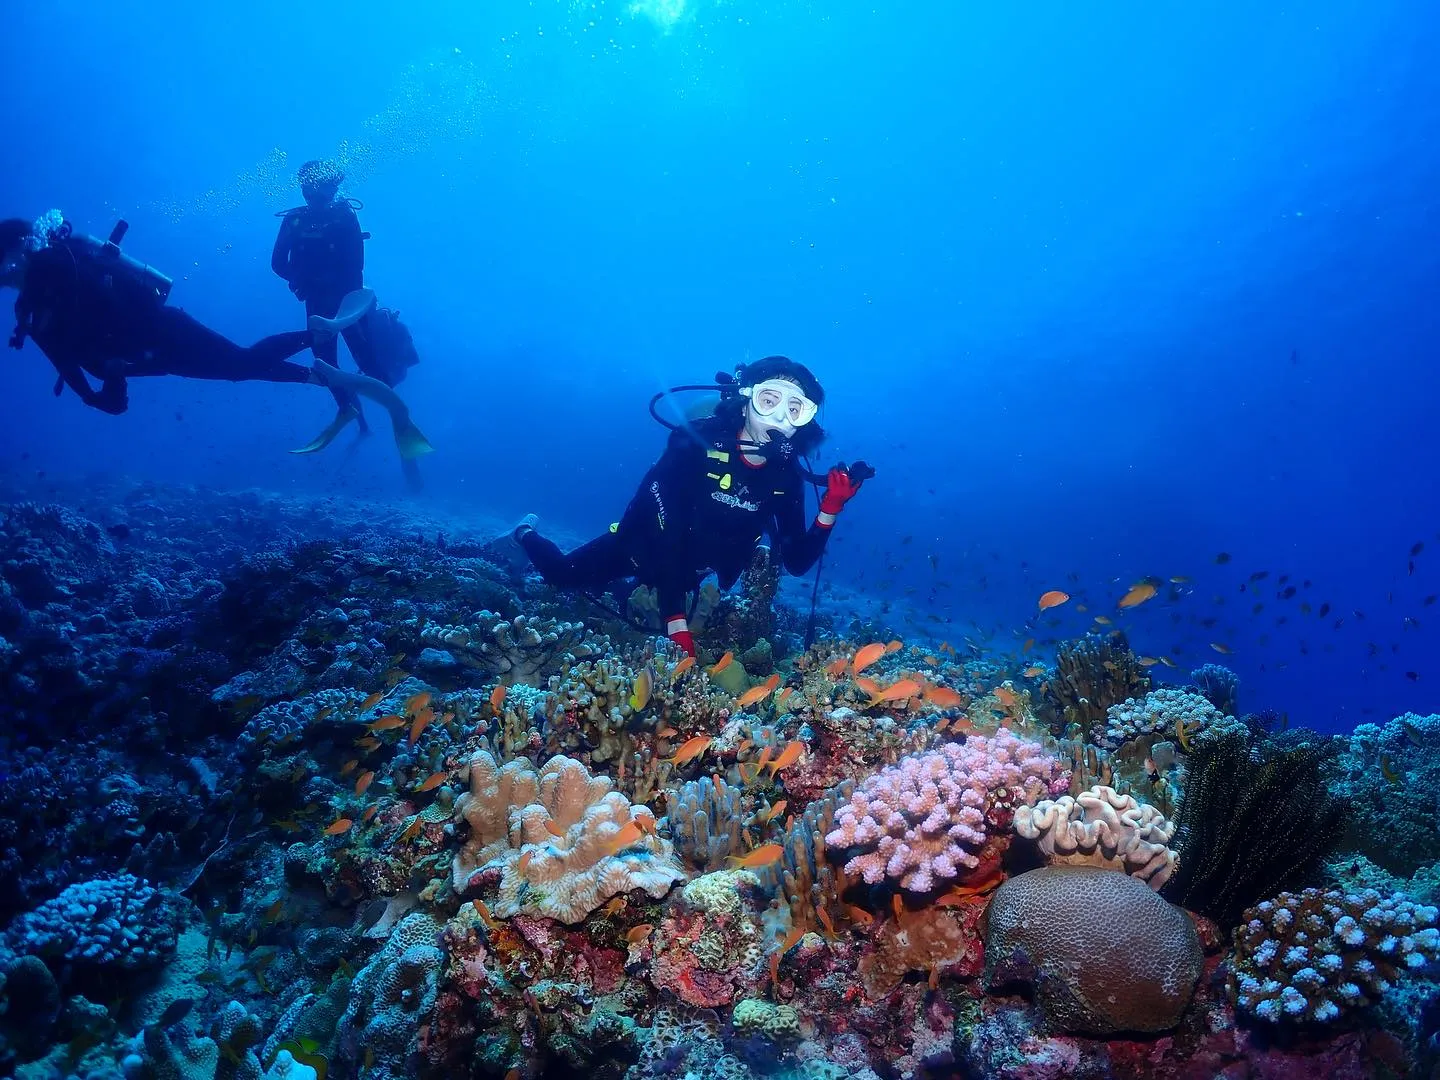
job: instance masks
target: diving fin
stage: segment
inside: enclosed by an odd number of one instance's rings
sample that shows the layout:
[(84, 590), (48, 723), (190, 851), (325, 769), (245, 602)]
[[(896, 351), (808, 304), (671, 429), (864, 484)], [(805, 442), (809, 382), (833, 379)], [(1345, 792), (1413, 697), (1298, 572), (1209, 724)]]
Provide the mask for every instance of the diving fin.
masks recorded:
[(338, 410), (334, 420), (307, 444), (289, 452), (298, 455), (316, 453), (328, 447), (350, 422), (359, 418), (359, 413), (351, 407), (343, 406)]
[(316, 315), (310, 316), (307, 322), (308, 329), (316, 335), (324, 338), (333, 337), (361, 320), (376, 306), (377, 299), (373, 289), (362, 288), (349, 293), (342, 299), (334, 316), (329, 318)]
[(403, 460), (409, 460), (431, 452), (434, 448), (410, 418), (408, 407), (392, 388), (371, 377), (344, 371), (318, 361), (311, 369), (316, 381), (333, 390), (338, 389), (370, 398), (390, 413), (396, 445)]

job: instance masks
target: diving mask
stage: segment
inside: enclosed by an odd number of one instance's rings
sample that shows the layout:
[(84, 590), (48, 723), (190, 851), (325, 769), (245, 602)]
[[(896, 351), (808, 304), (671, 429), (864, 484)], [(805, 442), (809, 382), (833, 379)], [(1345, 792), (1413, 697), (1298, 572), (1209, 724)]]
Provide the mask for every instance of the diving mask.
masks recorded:
[(787, 424), (794, 428), (801, 427), (813, 420), (818, 410), (817, 405), (802, 393), (796, 385), (787, 380), (773, 379), (764, 381), (750, 387), (742, 387), (738, 392), (750, 400), (750, 405), (758, 417), (778, 425)]

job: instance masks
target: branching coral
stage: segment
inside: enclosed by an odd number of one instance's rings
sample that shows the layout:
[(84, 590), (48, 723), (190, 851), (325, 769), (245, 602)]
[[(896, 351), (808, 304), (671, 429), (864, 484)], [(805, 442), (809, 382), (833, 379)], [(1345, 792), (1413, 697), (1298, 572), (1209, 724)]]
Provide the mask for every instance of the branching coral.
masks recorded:
[(670, 797), (667, 819), (677, 852), (689, 866), (706, 873), (723, 868), (727, 857), (743, 852), (743, 790), (722, 779), (713, 780), (706, 778), (687, 782)]
[(493, 611), (477, 612), (469, 625), (459, 627), (426, 622), (420, 633), (421, 642), (427, 646), (448, 652), (459, 666), (479, 671), (484, 679), (500, 678), (507, 682), (538, 685), (560, 668), (568, 657), (582, 657), (604, 651), (604, 642), (587, 642), (584, 624), (520, 616), (508, 621)]
[(1069, 725), (1077, 724), (1084, 732), (1103, 722), (1108, 708), (1129, 698), (1141, 696), (1150, 688), (1151, 682), (1146, 671), (1130, 648), (1123, 634), (1118, 632), (1102, 637), (1088, 637), (1063, 644), (1058, 648), (1055, 672), (1047, 682), (1045, 716), (1054, 734), (1062, 734)]
[(1134, 878), (1111, 870), (1082, 866), (1057, 866), (1031, 871), (1005, 881), (995, 893), (986, 914), (985, 979), (988, 988), (997, 989), (1013, 982), (1032, 984), (1047, 1021), (1059, 1030), (1105, 1034), (1126, 1031), (1157, 1032), (1174, 1027), (1188, 1003), (1204, 964), (1201, 946), (1192, 919)]
[(1355, 893), (1310, 888), (1298, 893), (1284, 892), (1245, 911), (1235, 937), (1235, 951), (1230, 964), (1229, 989), (1239, 1008), (1266, 1022), (1331, 1022), (1346, 1012), (1373, 1003), (1407, 970), (1414, 970), (1440, 959), (1440, 912), (1434, 907), (1416, 904), (1399, 894), (1385, 897), (1373, 890)]
[(1331, 749), (1320, 741), (1282, 748), (1260, 743), (1250, 746), (1241, 728), (1217, 738), (1197, 740), (1188, 762), (1189, 774), (1177, 822), (1180, 867), (1164, 891), (1172, 901), (1213, 918), (1223, 925), (1233, 925), (1245, 908), (1299, 880), (1320, 862), (1342, 829), (1346, 807), (1329, 794), (1322, 769)]
[(1174, 872), (1176, 856), (1168, 845), (1177, 827), (1152, 806), (1138, 803), (1133, 796), (1120, 794), (1108, 786), (1097, 786), (1074, 797), (1066, 796), (1016, 808), (1014, 827), (1019, 835), (1036, 842), (1050, 864), (1089, 865), (1118, 870), (1144, 881), (1158, 891)]
[(788, 827), (781, 841), (781, 858), (762, 872), (763, 880), (776, 897), (767, 921), (771, 938), (783, 938), (793, 927), (810, 932), (833, 924), (844, 886), (843, 876), (828, 861), (825, 836), (832, 831), (838, 806), (850, 799), (854, 792), (853, 781), (845, 781), (826, 796), (812, 801)]
[(592, 776), (580, 762), (558, 755), (537, 772), (522, 758), (500, 769), (487, 751), (477, 751), (469, 761), (470, 792), (456, 801), (455, 817), (471, 825), (472, 835), (455, 858), (452, 875), (457, 892), (466, 891), (476, 871), (490, 865), (501, 870), (500, 892), (493, 911), (502, 919), (524, 911), (571, 923), (579, 922), (609, 898), (639, 888), (657, 899), (684, 876), (669, 841), (655, 835), (655, 819), (648, 807), (631, 804), (604, 776)]
[(907, 891), (925, 893), (941, 885), (963, 883), (971, 874), (983, 877), (993, 873), (1007, 844), (1013, 808), (1068, 789), (1068, 778), (1056, 760), (1039, 745), (1021, 740), (1005, 728), (992, 737), (973, 736), (963, 744), (949, 742), (937, 750), (907, 757), (867, 780), (836, 815), (837, 828), (824, 837), (830, 846), (852, 850), (844, 869), (873, 885), (890, 878)]

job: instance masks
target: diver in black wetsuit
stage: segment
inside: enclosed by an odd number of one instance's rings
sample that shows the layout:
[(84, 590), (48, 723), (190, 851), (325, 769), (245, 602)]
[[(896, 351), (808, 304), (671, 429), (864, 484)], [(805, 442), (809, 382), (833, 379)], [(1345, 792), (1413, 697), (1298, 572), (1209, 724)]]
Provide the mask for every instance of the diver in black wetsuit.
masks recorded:
[(804, 490), (806, 480), (793, 457), (817, 446), (824, 436), (814, 419), (824, 391), (807, 367), (777, 355), (741, 368), (732, 396), (724, 397), (715, 415), (674, 431), (661, 458), (648, 472), (617, 526), (567, 555), (537, 532), (531, 515), (514, 530), (513, 537), (548, 584), (558, 587), (599, 587), (621, 578), (633, 578), (656, 589), (667, 636), (691, 656), (696, 650), (686, 617), (685, 597), (712, 570), (723, 588), (730, 588), (745, 569), (764, 534), (770, 533), (786, 571), (799, 575), (809, 570), (820, 556), (839, 512), (860, 488), (862, 480), (840, 466), (830, 469), (817, 516), (806, 527)]
[[(356, 211), (358, 205), (338, 194), (345, 173), (333, 163), (317, 160), (304, 163), (297, 175), (306, 205), (281, 212), (281, 223), (272, 252), (272, 271), (287, 282), (292, 293), (305, 304), (307, 318), (334, 319), (346, 297), (363, 289), (364, 241), (369, 237), (361, 228)], [(333, 430), (317, 439), (316, 450), (327, 444), (351, 418), (357, 420), (362, 433), (369, 429), (356, 401), (336, 393), (336, 401), (340, 411)], [(360, 370), (368, 375), (368, 347), (362, 319), (339, 330)], [(337, 368), (339, 336), (323, 334), (316, 337), (312, 353), (319, 360)]]
[[(166, 302), (172, 283), (164, 275), (122, 253), (118, 247), (125, 230), (123, 221), (105, 244), (75, 232), (52, 213), (43, 232), (24, 219), (0, 220), (0, 285), (20, 290), (15, 305), (17, 325), (9, 344), (20, 349), (27, 338), (34, 341), (58, 371), (57, 396), (68, 385), (86, 405), (117, 416), (128, 409), (127, 378), (163, 375), (231, 381), (317, 382), (308, 367), (288, 360), (313, 344), (309, 331), (276, 334), (243, 348)], [(91, 385), (90, 376), (101, 381), (98, 391)]]

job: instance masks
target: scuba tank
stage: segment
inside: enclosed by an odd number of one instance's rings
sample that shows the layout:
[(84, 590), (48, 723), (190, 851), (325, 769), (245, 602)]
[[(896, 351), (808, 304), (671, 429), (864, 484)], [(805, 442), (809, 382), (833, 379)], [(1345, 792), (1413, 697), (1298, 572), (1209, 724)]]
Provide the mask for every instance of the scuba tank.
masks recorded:
[(120, 288), (135, 300), (148, 300), (160, 305), (166, 304), (173, 285), (173, 279), (154, 268), (124, 253), (120, 246), (129, 228), (127, 221), (120, 219), (112, 230), (107, 240), (101, 241), (89, 235), (75, 233), (69, 221), (64, 223), (51, 242), (65, 244), (78, 256), (83, 253), (93, 259), (94, 268), (106, 277), (106, 284)]

